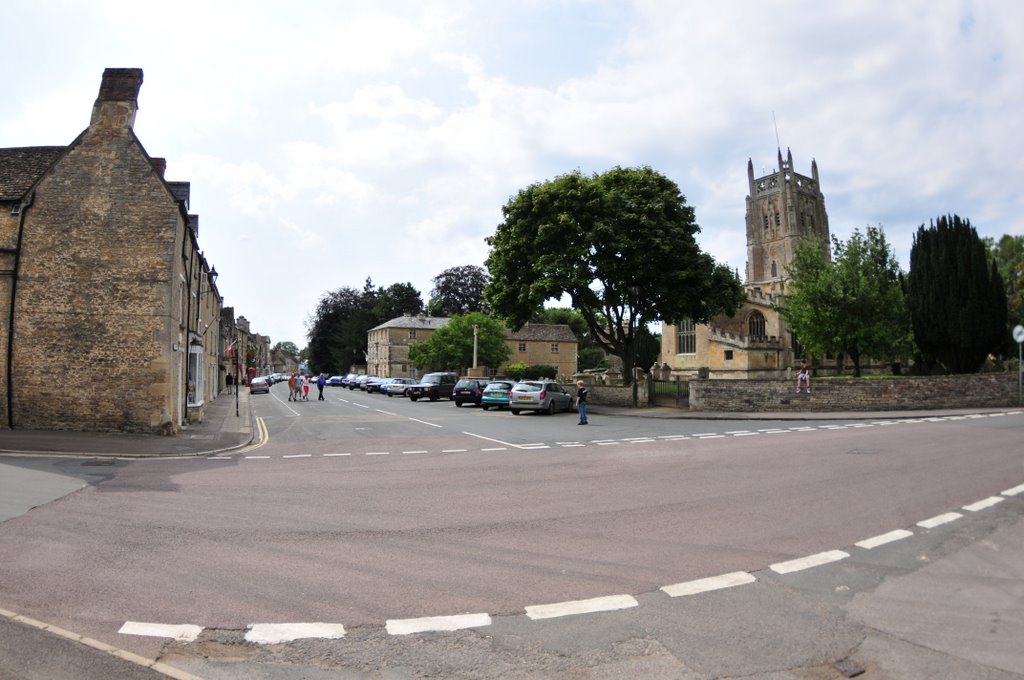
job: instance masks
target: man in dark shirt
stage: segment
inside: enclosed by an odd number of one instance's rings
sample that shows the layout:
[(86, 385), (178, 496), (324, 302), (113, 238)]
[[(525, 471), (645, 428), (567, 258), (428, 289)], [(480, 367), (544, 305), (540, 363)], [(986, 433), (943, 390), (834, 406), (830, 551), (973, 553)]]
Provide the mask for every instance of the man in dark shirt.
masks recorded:
[(586, 409), (586, 401), (588, 393), (583, 381), (580, 380), (576, 382), (577, 390), (576, 400), (579, 413), (579, 425), (584, 425), (588, 424)]

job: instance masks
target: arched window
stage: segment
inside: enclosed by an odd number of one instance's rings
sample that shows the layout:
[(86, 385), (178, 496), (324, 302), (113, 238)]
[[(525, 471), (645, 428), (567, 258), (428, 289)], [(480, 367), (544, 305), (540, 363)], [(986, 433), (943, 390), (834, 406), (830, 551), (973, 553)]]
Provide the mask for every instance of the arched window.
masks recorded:
[(683, 354), (696, 354), (696, 338), (695, 325), (692, 319), (683, 319), (678, 326), (678, 353)]
[(776, 261), (773, 260), (771, 264), (771, 277), (775, 279), (778, 275), (778, 270)]
[(766, 322), (765, 318), (761, 312), (755, 310), (748, 316), (748, 332), (751, 337), (766, 337)]

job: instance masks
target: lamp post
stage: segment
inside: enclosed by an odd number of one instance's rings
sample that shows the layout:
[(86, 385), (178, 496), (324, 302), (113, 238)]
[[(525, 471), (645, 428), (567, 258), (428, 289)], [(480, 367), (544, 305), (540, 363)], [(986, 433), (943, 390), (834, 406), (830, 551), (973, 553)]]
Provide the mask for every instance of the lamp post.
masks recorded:
[(473, 324), (473, 362), (472, 367), (474, 370), (474, 376), (476, 370), (478, 366), (478, 324)]

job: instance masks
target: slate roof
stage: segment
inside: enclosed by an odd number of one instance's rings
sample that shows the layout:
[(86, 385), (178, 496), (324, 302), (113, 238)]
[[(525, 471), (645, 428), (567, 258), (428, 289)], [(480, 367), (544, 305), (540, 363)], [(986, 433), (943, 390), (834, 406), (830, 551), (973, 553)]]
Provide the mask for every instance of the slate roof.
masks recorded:
[(0, 201), (12, 201), (20, 199), (68, 147), (62, 146), (42, 147), (5, 148), (0, 150)]
[(376, 330), (389, 328), (412, 329), (416, 329), (425, 328), (435, 330), (448, 325), (449, 319), (444, 317), (416, 316), (403, 316), (397, 317), (377, 326), (370, 330)]
[(529, 323), (516, 331), (507, 331), (508, 339), (519, 341), (573, 342), (578, 342), (569, 325), (559, 324), (537, 324)]

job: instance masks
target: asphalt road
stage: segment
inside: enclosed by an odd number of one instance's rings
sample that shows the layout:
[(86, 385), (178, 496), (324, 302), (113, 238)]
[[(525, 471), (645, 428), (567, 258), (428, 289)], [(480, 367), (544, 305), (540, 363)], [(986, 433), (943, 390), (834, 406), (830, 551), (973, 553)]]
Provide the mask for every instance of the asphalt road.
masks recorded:
[[(1012, 495), (985, 514), (925, 530), (916, 525), (1024, 483), (1023, 416), (868, 422), (734, 422), (591, 417), (591, 425), (578, 427), (574, 415), (520, 415), (329, 389), (327, 402), (286, 402), (277, 391), (253, 402), (269, 439), (234, 456), (213, 459), (145, 460), (81, 472), (89, 486), (0, 524), (0, 604), (149, 658), (166, 655), (174, 664), (206, 677), (385, 677), (415, 677), (426, 672), (445, 677), (559, 677), (589, 669), (582, 677), (716, 677), (803, 668), (801, 677), (836, 677), (833, 662), (872, 642), (861, 624), (850, 624), (845, 611), (892, 579), (921, 570), (929, 562), (1020, 525), (1021, 499)], [(908, 528), (914, 535), (893, 547), (789, 577), (770, 568)], [(244, 639), (257, 625), (298, 622), (343, 624), (345, 638), (262, 645)], [(756, 583), (679, 603), (662, 588), (734, 572), (756, 575)], [(202, 631), (196, 641), (171, 643), (165, 637), (120, 632), (128, 624), (191, 625)], [(452, 633), (394, 633), (410, 621), (436, 617), (475, 625)], [(546, 605), (599, 601), (609, 612), (545, 618)], [(971, 666), (960, 677), (1012, 677), (1012, 660)], [(66, 470), (46, 470), (48, 483), (76, 488), (82, 483)], [(880, 604), (867, 598), (863, 611), (881, 617)], [(916, 658), (912, 669), (950, 660)], [(38, 463), (21, 463), (19, 470), (40, 472)]]

